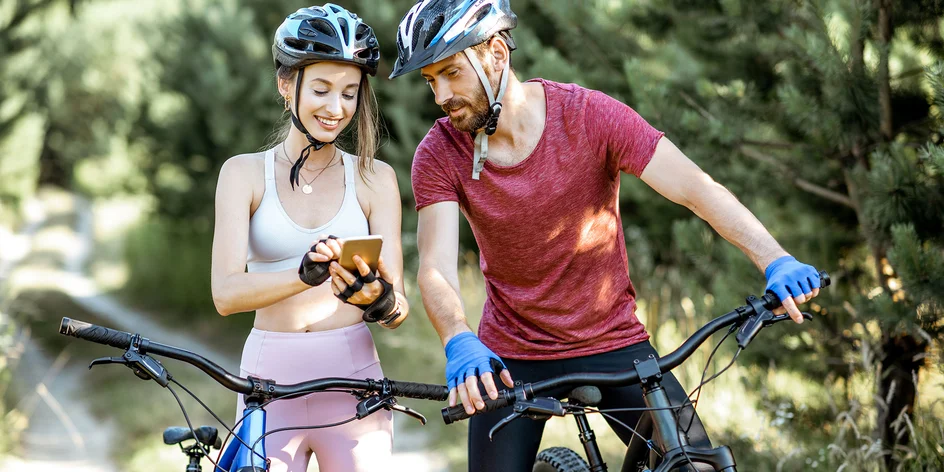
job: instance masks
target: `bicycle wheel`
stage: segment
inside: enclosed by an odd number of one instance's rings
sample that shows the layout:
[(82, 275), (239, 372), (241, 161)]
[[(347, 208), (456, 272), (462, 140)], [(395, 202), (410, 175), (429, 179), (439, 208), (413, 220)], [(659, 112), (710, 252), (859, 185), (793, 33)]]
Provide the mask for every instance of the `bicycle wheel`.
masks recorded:
[(578, 454), (574, 451), (564, 447), (553, 447), (541, 451), (537, 456), (532, 472), (589, 472), (590, 468), (586, 461)]

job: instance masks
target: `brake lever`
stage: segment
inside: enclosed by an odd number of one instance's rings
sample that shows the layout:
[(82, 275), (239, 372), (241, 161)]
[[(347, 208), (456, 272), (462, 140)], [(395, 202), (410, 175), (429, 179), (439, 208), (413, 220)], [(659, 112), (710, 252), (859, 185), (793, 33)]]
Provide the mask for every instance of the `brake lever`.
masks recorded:
[(140, 352), (139, 347), (140, 337), (136, 333), (132, 338), (131, 345), (122, 357), (104, 357), (93, 360), (89, 365), (89, 369), (97, 365), (117, 364), (121, 364), (130, 368), (136, 376), (143, 380), (153, 380), (163, 387), (168, 385), (172, 377), (158, 360)]
[(550, 397), (543, 397), (522, 401), (518, 401), (513, 405), (514, 413), (503, 419), (490, 430), (488, 439), (492, 440), (493, 435), (499, 430), (515, 419), (523, 416), (535, 420), (546, 420), (553, 416), (564, 416), (566, 411), (561, 401)]
[(503, 428), (512, 421), (522, 416), (522, 413), (516, 411), (508, 416), (504, 418), (496, 424), (490, 429), (488, 437), (490, 441), (493, 441), (493, 435)]
[[(792, 319), (787, 313), (782, 315), (778, 315), (771, 319), (766, 321), (763, 326), (767, 326), (781, 321), (792, 320)], [(813, 315), (807, 312), (801, 312), (804, 319), (809, 320), (813, 320)]]
[[(755, 313), (748, 317), (741, 326), (736, 336), (737, 343), (740, 349), (745, 349), (762, 328), (781, 321), (791, 319), (788, 314), (778, 315), (774, 315), (773, 312), (765, 307), (763, 301), (753, 296), (751, 296), (746, 299), (751, 311)], [(803, 312), (803, 317), (812, 321), (813, 317), (812, 314)]]
[(416, 419), (422, 424), (420, 425), (426, 425), (427, 421), (424, 415), (406, 406), (395, 403), (389, 406), (390, 409), (396, 411), (403, 413)]

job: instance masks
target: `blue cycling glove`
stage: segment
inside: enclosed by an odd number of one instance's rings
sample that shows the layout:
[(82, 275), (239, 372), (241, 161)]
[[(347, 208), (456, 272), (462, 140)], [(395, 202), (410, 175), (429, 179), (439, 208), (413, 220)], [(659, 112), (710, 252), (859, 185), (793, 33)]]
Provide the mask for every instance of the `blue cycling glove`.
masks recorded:
[(464, 383), (467, 377), (474, 376), (480, 376), (488, 371), (494, 373), (493, 368), (506, 368), (500, 358), (482, 343), (473, 332), (463, 332), (453, 337), (445, 346), (445, 351), (447, 362), (445, 371), (448, 389), (452, 390), (460, 383)]
[(767, 266), (765, 273), (767, 284), (766, 290), (774, 292), (782, 300), (811, 292), (814, 288), (820, 288), (820, 279), (818, 271), (812, 266), (801, 263), (792, 256), (781, 256)]

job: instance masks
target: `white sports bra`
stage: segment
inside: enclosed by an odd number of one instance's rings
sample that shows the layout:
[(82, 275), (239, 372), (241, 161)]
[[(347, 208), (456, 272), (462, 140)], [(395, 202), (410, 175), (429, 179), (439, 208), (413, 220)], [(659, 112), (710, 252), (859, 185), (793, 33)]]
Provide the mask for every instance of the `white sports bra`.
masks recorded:
[(265, 190), (260, 204), (250, 219), (247, 262), (248, 272), (272, 272), (298, 268), (303, 255), (308, 252), (317, 237), (323, 234), (330, 234), (340, 238), (369, 235), (369, 225), (366, 217), (357, 200), (355, 189), (355, 164), (352, 156), (342, 152), (345, 179), (344, 194), (341, 206), (337, 214), (328, 222), (318, 228), (305, 228), (295, 223), (286, 212), (279, 199), (274, 174), (274, 149), (269, 149), (265, 155)]

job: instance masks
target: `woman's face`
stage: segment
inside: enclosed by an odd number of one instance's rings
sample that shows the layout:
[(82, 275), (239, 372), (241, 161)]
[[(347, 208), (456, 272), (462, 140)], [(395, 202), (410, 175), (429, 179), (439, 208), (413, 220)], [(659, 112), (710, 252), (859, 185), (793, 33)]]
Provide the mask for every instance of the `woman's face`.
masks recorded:
[[(357, 108), (358, 91), (363, 71), (355, 65), (336, 62), (320, 62), (309, 65), (302, 70), (302, 81), (298, 106), (296, 113), (312, 137), (323, 142), (332, 142), (349, 124)], [(295, 109), (295, 80), (280, 81), (280, 88), (284, 96), (291, 97), (290, 106)]]

